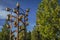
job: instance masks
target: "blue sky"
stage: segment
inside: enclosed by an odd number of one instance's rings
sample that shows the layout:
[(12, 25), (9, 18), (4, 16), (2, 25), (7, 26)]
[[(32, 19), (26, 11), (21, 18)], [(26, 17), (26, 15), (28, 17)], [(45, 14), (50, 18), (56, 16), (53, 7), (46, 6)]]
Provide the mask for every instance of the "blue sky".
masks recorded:
[(5, 9), (7, 7), (11, 8), (15, 8), (16, 7), (16, 3), (19, 2), (20, 3), (20, 7), (25, 10), (26, 8), (30, 8), (29, 17), (28, 16), (29, 20), (29, 26), (26, 28), (31, 31), (33, 28), (35, 24), (36, 26), (36, 13), (38, 6), (38, 4), (42, 1), (40, 0), (0, 0), (0, 30), (2, 27), (2, 25), (4, 25), (6, 17), (7, 17), (7, 14), (11, 13), (9, 12), (4, 11), (6, 10), (2, 10)]

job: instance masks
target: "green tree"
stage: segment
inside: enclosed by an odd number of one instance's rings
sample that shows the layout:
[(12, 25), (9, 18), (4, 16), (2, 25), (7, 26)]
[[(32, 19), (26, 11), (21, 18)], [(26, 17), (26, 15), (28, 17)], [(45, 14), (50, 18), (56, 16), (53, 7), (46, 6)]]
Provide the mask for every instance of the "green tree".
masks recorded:
[(31, 40), (41, 40), (41, 35), (40, 34), (39, 27), (34, 26), (34, 28), (32, 32), (31, 33)]
[(39, 5), (37, 12), (37, 21), (36, 22), (37, 26), (35, 27), (39, 27), (40, 34), (42, 39), (40, 40), (60, 40), (60, 7), (58, 1), (59, 0), (42, 0), (40, 4)]
[(0, 31), (0, 40), (2, 40), (2, 33)]
[(5, 25), (3, 25), (2, 31), (0, 33), (0, 40), (9, 40), (9, 31), (6, 26), (6, 22)]
[(31, 40), (31, 32), (29, 32), (31, 31), (27, 32), (27, 40)]

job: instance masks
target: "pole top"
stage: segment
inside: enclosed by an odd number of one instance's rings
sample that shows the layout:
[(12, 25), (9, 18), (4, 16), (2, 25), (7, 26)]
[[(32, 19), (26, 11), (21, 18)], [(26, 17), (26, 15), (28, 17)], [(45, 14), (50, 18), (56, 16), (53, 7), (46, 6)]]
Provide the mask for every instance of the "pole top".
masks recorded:
[(20, 4), (17, 2), (16, 6), (19, 7), (20, 7)]

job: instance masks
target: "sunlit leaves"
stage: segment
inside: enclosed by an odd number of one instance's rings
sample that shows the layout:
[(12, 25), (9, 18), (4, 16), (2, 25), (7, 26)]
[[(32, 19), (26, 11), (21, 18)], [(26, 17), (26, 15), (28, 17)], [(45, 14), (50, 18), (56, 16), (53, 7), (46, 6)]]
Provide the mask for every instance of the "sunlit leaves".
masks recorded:
[[(40, 4), (37, 11), (37, 19), (36, 24), (41, 26), (36, 26), (39, 27), (40, 34), (42, 35), (41, 39), (42, 37), (42, 40), (46, 39), (47, 40), (53, 40), (51, 39), (56, 40), (56, 37), (58, 40), (57, 36), (59, 35), (56, 35), (58, 31), (59, 33), (60, 31), (57, 30), (60, 30), (60, 7), (58, 3), (58, 0), (43, 0)], [(36, 29), (37, 29), (37, 28), (36, 27)]]

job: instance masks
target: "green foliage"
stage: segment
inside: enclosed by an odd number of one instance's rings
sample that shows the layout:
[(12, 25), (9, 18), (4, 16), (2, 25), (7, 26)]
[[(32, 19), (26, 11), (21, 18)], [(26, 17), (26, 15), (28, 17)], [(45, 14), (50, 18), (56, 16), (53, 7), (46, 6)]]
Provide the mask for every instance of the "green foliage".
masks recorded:
[(20, 35), (19, 38), (21, 40), (25, 39), (24, 38), (24, 31), (23, 31), (18, 34)]
[(39, 28), (35, 26), (31, 34), (31, 40), (41, 40), (41, 36), (40, 33)]
[(29, 32), (31, 31), (27, 32), (27, 40), (31, 40), (31, 32)]
[(2, 31), (0, 33), (0, 40), (9, 40), (9, 31), (6, 26), (6, 25), (7, 24), (3, 25)]
[[(58, 0), (43, 0), (39, 5), (37, 12), (37, 21), (36, 22), (37, 26), (36, 27), (39, 27), (40, 34), (42, 39), (40, 40), (60, 40), (60, 7), (58, 3)], [(37, 29), (38, 28), (36, 28), (36, 29)]]
[(0, 31), (0, 40), (2, 40), (2, 33)]
[[(22, 31), (18, 34), (20, 35), (19, 38), (20, 40), (24, 40), (24, 31)], [(20, 30), (24, 29), (24, 28), (23, 24), (20, 28)]]
[[(24, 27), (25, 26), (21, 26), (21, 28), (22, 31), (18, 34), (20, 35), (19, 38), (20, 40), (24, 40), (24, 30), (23, 31), (22, 29), (24, 29)], [(31, 32), (29, 32), (31, 31), (27, 32), (26, 37), (27, 40), (31, 40)]]

